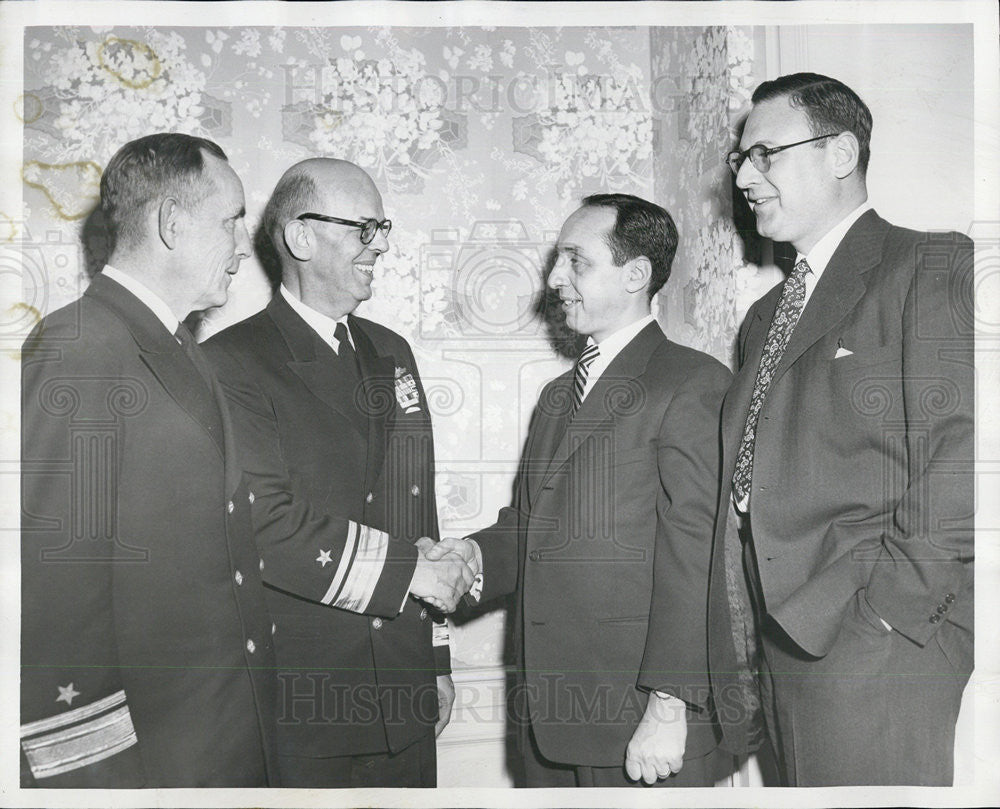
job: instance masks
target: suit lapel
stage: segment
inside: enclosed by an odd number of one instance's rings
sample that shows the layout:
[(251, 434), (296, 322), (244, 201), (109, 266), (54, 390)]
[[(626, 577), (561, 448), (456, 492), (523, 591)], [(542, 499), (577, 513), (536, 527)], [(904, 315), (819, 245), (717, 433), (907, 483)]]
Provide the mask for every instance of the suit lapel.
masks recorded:
[(368, 462), (366, 466), (366, 479), (368, 491), (372, 490), (381, 473), (385, 460), (386, 432), (392, 428), (396, 410), (395, 385), (395, 359), (391, 356), (380, 356), (356, 318), (349, 316), (348, 321), (360, 366), (368, 424)]
[(150, 310), (122, 286), (98, 273), (86, 293), (117, 313), (127, 325), (140, 350), (140, 358), (174, 401), (207, 432), (220, 454), (224, 456), (225, 442), (220, 409), (216, 398), (206, 386), (202, 377), (176, 340)]
[(531, 450), (524, 473), (526, 477), (528, 490), (528, 508), (534, 502), (538, 492), (547, 480), (556, 454), (564, 437), (570, 418), (573, 396), (573, 383), (574, 371), (571, 369), (558, 377), (545, 387), (536, 408), (535, 421), (535, 435), (530, 444)]
[(267, 307), (268, 312), (284, 339), (292, 357), (287, 362), (287, 366), (320, 401), (343, 417), (359, 434), (363, 439), (367, 439), (367, 419), (358, 403), (363, 400), (363, 393), (357, 389), (351, 375), (342, 372), (338, 365), (339, 359), (336, 354), (291, 307), (281, 294), (276, 293)]
[(866, 285), (863, 274), (877, 264), (881, 256), (881, 247), (889, 226), (871, 210), (852, 225), (831, 258), (816, 286), (791, 336), (786, 350), (775, 371), (772, 386), (804, 352), (845, 317), (864, 295)]
[[(539, 485), (544, 485), (572, 456), (587, 440), (590, 435), (612, 423), (617, 413), (634, 402), (633, 397), (642, 395), (642, 388), (634, 382), (645, 370), (652, 352), (666, 339), (658, 324), (654, 321), (642, 329), (639, 333), (615, 358), (594, 385), (574, 417), (566, 424), (547, 470), (541, 477)], [(567, 377), (571, 385), (572, 376), (571, 372)], [(571, 393), (567, 398), (572, 401)]]

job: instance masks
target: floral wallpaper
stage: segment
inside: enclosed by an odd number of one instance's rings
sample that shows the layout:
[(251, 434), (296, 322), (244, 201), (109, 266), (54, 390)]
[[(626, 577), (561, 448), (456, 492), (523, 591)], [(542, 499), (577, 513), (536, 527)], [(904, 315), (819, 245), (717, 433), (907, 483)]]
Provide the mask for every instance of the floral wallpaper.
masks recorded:
[[(732, 143), (732, 126), (755, 84), (753, 30), (728, 27), (642, 28), (358, 28), (50, 27), (26, 29), (24, 91), (17, 110), (24, 123), (24, 210), (0, 213), (0, 232), (24, 252), (26, 298), (44, 314), (78, 296), (107, 253), (95, 206), (101, 169), (122, 143), (152, 131), (175, 130), (207, 136), (223, 146), (246, 189), (249, 225), (254, 226), (278, 177), (291, 164), (310, 155), (329, 155), (354, 160), (374, 177), (394, 224), (389, 251), (376, 269), (375, 296), (358, 311), (403, 333), (414, 344), (436, 425), (439, 506), (444, 534), (462, 534), (489, 523), (506, 500), (539, 386), (569, 365), (553, 347), (553, 325), (541, 297), (546, 257), (562, 222), (588, 192), (623, 191), (654, 199), (672, 211), (682, 236), (672, 278), (657, 302), (658, 317), (670, 337), (728, 359), (735, 333), (739, 290), (757, 276), (733, 222), (731, 179), (721, 159)], [(262, 308), (271, 290), (258, 260), (245, 261), (226, 306), (207, 314), (200, 327), (202, 338)], [(456, 632), (456, 665), (473, 668), (503, 663), (503, 611), (476, 619)]]

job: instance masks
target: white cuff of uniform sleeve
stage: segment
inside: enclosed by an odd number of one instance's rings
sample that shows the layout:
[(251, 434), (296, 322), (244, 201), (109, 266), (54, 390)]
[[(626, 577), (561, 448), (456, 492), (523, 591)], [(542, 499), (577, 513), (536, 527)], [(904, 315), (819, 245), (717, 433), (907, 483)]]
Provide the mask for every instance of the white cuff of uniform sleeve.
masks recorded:
[(469, 596), (473, 598), (477, 604), (481, 601), (484, 577), (483, 576), (483, 559), (481, 549), (476, 541), (467, 537), (466, 539), (473, 547), (479, 572), (475, 576), (469, 591)]

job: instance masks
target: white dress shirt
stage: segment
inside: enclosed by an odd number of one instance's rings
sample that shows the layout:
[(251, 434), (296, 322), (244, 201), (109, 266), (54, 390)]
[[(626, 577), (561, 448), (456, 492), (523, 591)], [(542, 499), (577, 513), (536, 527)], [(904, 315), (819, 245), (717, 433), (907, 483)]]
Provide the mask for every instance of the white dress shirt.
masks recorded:
[(597, 345), (600, 354), (590, 364), (588, 374), (581, 401), (585, 400), (590, 391), (612, 362), (617, 356), (639, 333), (644, 327), (655, 320), (654, 316), (650, 314), (614, 332), (599, 343), (590, 336), (587, 341), (587, 345)]
[(334, 335), (335, 330), (338, 323), (343, 323), (346, 329), (351, 346), (356, 349), (355, 343), (348, 324), (347, 315), (334, 319), (314, 309), (301, 301), (282, 283), (279, 288), (279, 292), (289, 304), (324, 341), (339, 355), (339, 341)]
[(102, 271), (103, 275), (121, 285), (143, 303), (156, 317), (161, 322), (171, 335), (174, 336), (180, 321), (165, 302), (155, 293), (135, 278), (109, 265), (105, 265)]
[(811, 272), (805, 275), (805, 295), (803, 303), (803, 310), (827, 265), (849, 229), (864, 213), (872, 208), (871, 204), (866, 200), (843, 219), (821, 238), (807, 255), (797, 253), (795, 261), (797, 263), (805, 258), (809, 265)]

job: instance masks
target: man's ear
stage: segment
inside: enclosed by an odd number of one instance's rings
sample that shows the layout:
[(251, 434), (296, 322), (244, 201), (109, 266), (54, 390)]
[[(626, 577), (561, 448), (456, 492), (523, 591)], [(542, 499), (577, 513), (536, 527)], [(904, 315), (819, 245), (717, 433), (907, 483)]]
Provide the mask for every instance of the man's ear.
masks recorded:
[(310, 228), (300, 220), (294, 219), (286, 223), (282, 232), (283, 240), (287, 249), (291, 256), (300, 261), (306, 261), (312, 258), (314, 250), (314, 236)]
[(853, 173), (857, 169), (860, 151), (860, 145), (855, 135), (850, 132), (843, 132), (834, 139), (831, 150), (834, 175), (839, 179), (844, 179)]
[(628, 263), (625, 283), (627, 291), (633, 293), (644, 292), (648, 287), (651, 281), (652, 269), (650, 260), (645, 256), (639, 256)]
[(175, 198), (167, 197), (161, 204), (158, 210), (158, 233), (161, 240), (166, 247), (171, 250), (175, 249), (178, 243), (179, 231), (179, 222), (181, 211), (179, 204)]

